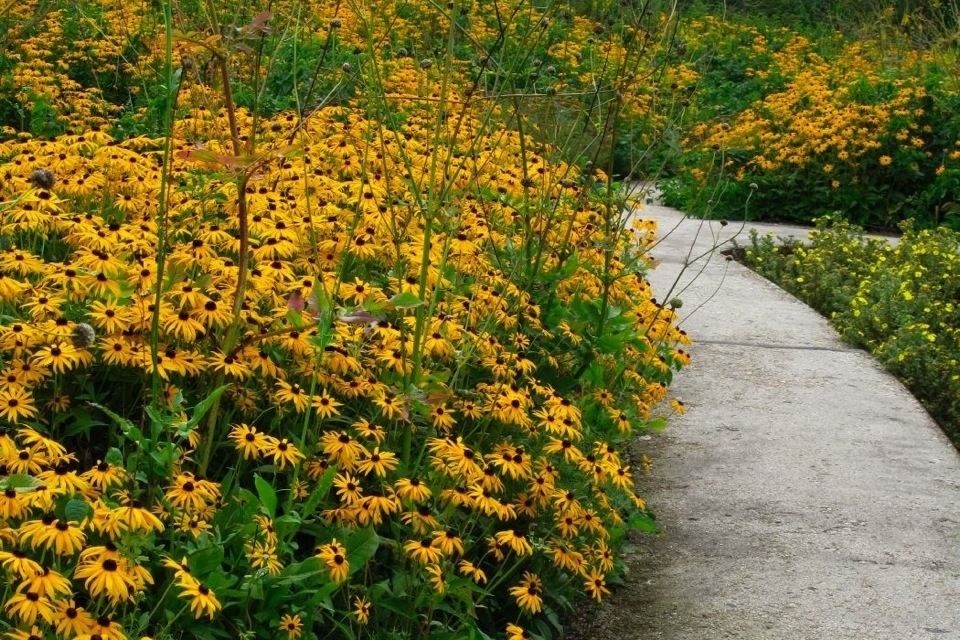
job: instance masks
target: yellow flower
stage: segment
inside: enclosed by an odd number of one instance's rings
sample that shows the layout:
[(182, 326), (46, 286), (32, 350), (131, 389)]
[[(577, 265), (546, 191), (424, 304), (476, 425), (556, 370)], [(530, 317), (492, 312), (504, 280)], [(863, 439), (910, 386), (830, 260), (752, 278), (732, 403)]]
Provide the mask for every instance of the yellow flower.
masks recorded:
[(305, 459), (305, 455), (294, 445), (285, 438), (279, 440), (268, 435), (266, 445), (263, 451), (264, 456), (272, 456), (275, 462), (281, 470), (285, 468), (287, 464), (295, 466), (299, 460)]
[(426, 570), (430, 576), (430, 581), (434, 587), (434, 591), (438, 594), (443, 594), (446, 590), (446, 586), (447, 586), (443, 570), (439, 565), (431, 564), (426, 567)]
[(202, 583), (197, 582), (193, 584), (182, 584), (183, 589), (180, 594), (181, 597), (190, 599), (190, 609), (194, 614), (195, 618), (199, 619), (206, 614), (211, 620), (215, 612), (220, 610), (222, 606), (215, 596), (214, 592)]
[(394, 469), (398, 466), (399, 462), (395, 454), (387, 451), (381, 452), (377, 446), (367, 457), (359, 462), (357, 469), (360, 473), (367, 475), (374, 473), (380, 477), (386, 476), (387, 472)]
[(302, 635), (302, 621), (299, 615), (294, 615), (284, 614), (281, 619), (278, 627), (280, 631), (285, 632), (288, 640), (294, 640)]
[(516, 598), (518, 606), (531, 613), (539, 613), (542, 609), (542, 598), (543, 590), (542, 583), (537, 575), (529, 572), (524, 572), (524, 577), (520, 584), (509, 589), (509, 593)]
[(51, 600), (33, 591), (18, 591), (6, 601), (5, 609), (12, 616), (17, 616), (24, 624), (32, 625), (39, 616), (49, 624), (53, 624), (54, 612)]
[(364, 598), (355, 595), (354, 602), (354, 607), (353, 612), (359, 623), (364, 625), (368, 623), (372, 607), (371, 603)]
[(101, 558), (97, 557), (89, 562), (82, 562), (78, 565), (73, 577), (78, 580), (85, 580), (84, 585), (92, 597), (96, 597), (104, 593), (109, 597), (112, 603), (116, 604), (131, 597), (136, 585), (127, 570), (127, 565), (125, 561), (109, 557)]
[(611, 593), (606, 586), (605, 577), (600, 571), (593, 569), (586, 577), (585, 588), (588, 594), (597, 602), (601, 602), (603, 595)]
[(32, 394), (20, 387), (9, 386), (0, 392), (0, 417), (16, 424), (22, 418), (29, 418), (35, 416), (37, 412), (33, 402)]
[(436, 546), (431, 538), (423, 538), (419, 540), (410, 540), (404, 544), (404, 549), (410, 556), (414, 560), (422, 564), (435, 564), (439, 562), (442, 556), (440, 549)]
[(256, 429), (245, 424), (233, 425), (228, 437), (232, 440), (244, 459), (255, 459), (264, 452), (268, 444), (267, 436)]
[(323, 418), (328, 418), (335, 415), (339, 415), (338, 407), (343, 405), (331, 397), (325, 389), (320, 395), (314, 396), (311, 400), (311, 404), (319, 417)]
[(478, 584), (483, 584), (487, 582), (487, 578), (483, 570), (467, 560), (461, 560), (458, 566), (459, 572), (463, 575), (469, 577)]
[(77, 606), (73, 599), (64, 599), (57, 602), (57, 609), (55, 617), (56, 621), (56, 630), (59, 635), (66, 637), (70, 637), (82, 634), (89, 633), (92, 628), (94, 621), (92, 615), (83, 608)]

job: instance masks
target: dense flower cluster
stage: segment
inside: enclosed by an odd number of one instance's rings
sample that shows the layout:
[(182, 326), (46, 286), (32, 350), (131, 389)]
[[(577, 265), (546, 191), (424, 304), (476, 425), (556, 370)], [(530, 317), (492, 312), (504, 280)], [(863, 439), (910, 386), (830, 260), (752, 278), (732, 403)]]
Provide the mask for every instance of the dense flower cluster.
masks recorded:
[[(339, 91), (346, 73), (355, 90), (307, 109), (266, 115), (229, 104), (211, 69), (233, 51), (239, 75), (259, 64), (248, 43), (268, 31), (263, 17), (238, 30), (231, 42), (184, 29), (176, 36), (180, 110), (166, 139), (148, 135), (122, 137), (96, 110), (72, 111), (76, 96), (42, 87), (64, 135), (38, 136), (9, 129), (0, 145), (0, 565), (5, 587), (0, 613), (10, 638), (216, 637), (215, 619), (231, 637), (316, 637), (335, 627), (341, 637), (427, 637), (434, 631), (520, 635), (579, 591), (601, 601), (616, 565), (617, 541), (629, 525), (652, 528), (652, 518), (634, 487), (636, 468), (650, 465), (624, 449), (634, 431), (658, 427), (681, 403), (665, 403), (671, 372), (689, 362), (672, 310), (657, 303), (644, 277), (656, 224), (631, 217), (601, 171), (577, 169), (559, 150), (524, 132), (501, 102), (473, 97), (463, 65), (406, 56), (356, 57), (321, 80)], [(415, 17), (345, 10), (332, 1), (311, 8), (342, 47), (367, 48), (372, 38), (414, 33)], [(125, 60), (124, 73), (161, 66), (163, 40), (143, 37), (143, 56)], [(118, 21), (148, 18), (107, 3), (98, 18), (105, 34), (122, 34)], [(116, 52), (110, 36), (87, 61), (95, 67)], [(512, 26), (524, 34), (541, 23), (526, 14)], [(16, 64), (45, 57), (23, 45)], [(39, 13), (48, 35), (59, 16)]]
[[(709, 35), (698, 39), (699, 46), (711, 52), (703, 69), (704, 95), (686, 141), (690, 154), (684, 158), (678, 181), (668, 193), (676, 203), (694, 209), (710, 206), (719, 217), (742, 216), (749, 195), (749, 216), (804, 220), (841, 210), (851, 221), (889, 228), (908, 216), (918, 216), (924, 224), (957, 223), (948, 203), (956, 200), (960, 165), (960, 124), (955, 117), (957, 85), (949, 80), (942, 55), (930, 50), (898, 49), (894, 55), (889, 41), (866, 39), (851, 41), (838, 36), (813, 38), (781, 28), (764, 30), (747, 23), (721, 25), (709, 18), (689, 25), (692, 31)], [(731, 183), (714, 195), (712, 186), (718, 181)], [(720, 99), (729, 104), (715, 105), (711, 101)], [(730, 95), (739, 86), (741, 97)], [(792, 196), (803, 191), (803, 200)]]

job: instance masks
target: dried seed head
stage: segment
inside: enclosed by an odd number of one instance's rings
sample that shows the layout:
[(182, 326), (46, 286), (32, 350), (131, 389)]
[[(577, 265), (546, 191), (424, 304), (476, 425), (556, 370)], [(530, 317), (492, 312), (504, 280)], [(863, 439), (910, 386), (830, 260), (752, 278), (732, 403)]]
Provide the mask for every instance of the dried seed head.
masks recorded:
[(341, 68), (344, 73), (352, 73), (354, 69), (353, 65), (349, 62), (344, 62), (346, 63), (343, 63)]
[(50, 190), (56, 181), (56, 177), (54, 173), (47, 169), (36, 169), (31, 173), (30, 182), (36, 187)]
[(331, 29), (332, 28), (337, 29), (341, 27), (342, 25), (342, 20), (339, 18), (334, 17), (330, 22)]
[(71, 336), (71, 339), (74, 346), (78, 348), (85, 348), (93, 345), (96, 335), (94, 328), (90, 325), (85, 323), (78, 323), (73, 329)]
[(433, 64), (432, 60), (428, 59), (423, 59), (425, 60), (421, 60), (419, 64), (420, 68), (426, 70), (431, 68)]

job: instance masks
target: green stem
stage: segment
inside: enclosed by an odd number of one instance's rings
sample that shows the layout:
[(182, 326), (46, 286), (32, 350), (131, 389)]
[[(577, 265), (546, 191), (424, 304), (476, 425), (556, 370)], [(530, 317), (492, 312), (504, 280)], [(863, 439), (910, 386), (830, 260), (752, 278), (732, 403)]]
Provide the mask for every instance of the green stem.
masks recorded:
[(151, 405), (154, 409), (159, 409), (162, 381), (158, 373), (159, 322), (165, 269), (165, 259), (168, 248), (168, 236), (167, 232), (169, 213), (168, 193), (170, 178), (172, 147), (172, 133), (175, 105), (180, 85), (179, 81), (174, 85), (173, 58), (173, 24), (171, 0), (167, 0), (162, 4), (165, 35), (165, 49), (164, 74), (167, 94), (165, 102), (164, 121), (164, 143), (158, 211), (157, 253), (156, 264), (157, 269), (154, 300), (154, 309), (151, 321), (150, 344), (152, 366)]

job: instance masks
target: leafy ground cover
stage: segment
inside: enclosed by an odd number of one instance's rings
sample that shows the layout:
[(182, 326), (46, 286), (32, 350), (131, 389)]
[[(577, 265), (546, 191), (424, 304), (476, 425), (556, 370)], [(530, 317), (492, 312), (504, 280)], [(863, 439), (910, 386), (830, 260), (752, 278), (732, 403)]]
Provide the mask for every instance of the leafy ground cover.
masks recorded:
[(881, 238), (865, 238), (861, 229), (840, 220), (820, 220), (808, 244), (753, 235), (744, 255), (746, 264), (827, 316), (846, 340), (869, 351), (910, 389), (955, 442), (960, 444), (960, 322), (959, 233), (945, 229), (918, 230), (909, 224), (903, 225), (903, 235), (894, 247)]
[(656, 224), (626, 215), (626, 202), (608, 176), (624, 130), (642, 159), (682, 107), (679, 82), (656, 52), (670, 51), (676, 21), (651, 7), (458, 3), (143, 3), (93, 1), (7, 3), (0, 16), (0, 326), (0, 631), (7, 638), (420, 638), (550, 637), (559, 631), (559, 614), (578, 593), (602, 601), (617, 573), (619, 545), (627, 530), (656, 528), (633, 484), (647, 459), (627, 459), (624, 446), (637, 431), (656, 429), (683, 405), (666, 399), (672, 372), (687, 363), (687, 338), (644, 280)]
[(689, 51), (687, 63), (698, 80), (680, 142), (685, 153), (678, 155), (673, 177), (663, 183), (667, 203), (698, 215), (739, 219), (769, 219), (809, 222), (824, 215), (837, 214), (854, 223), (874, 229), (894, 229), (901, 220), (914, 219), (917, 225), (960, 228), (957, 206), (960, 195), (960, 80), (956, 73), (956, 24), (945, 5), (928, 8), (932, 15), (895, 12), (892, 8), (869, 16), (869, 28), (853, 35), (800, 26), (787, 28), (770, 21), (733, 15), (727, 21), (710, 16), (685, 21), (681, 35)]

